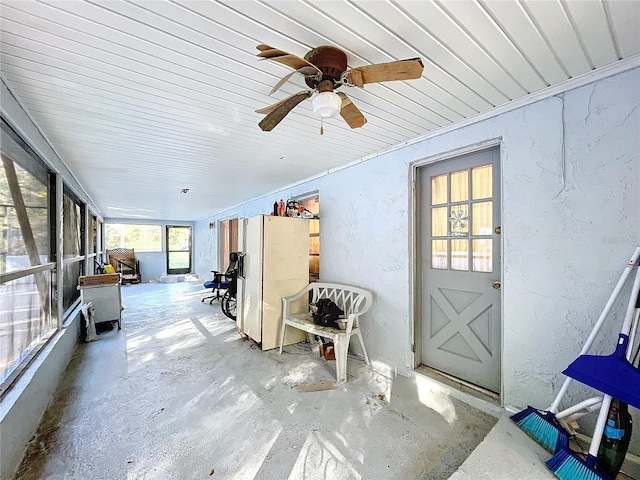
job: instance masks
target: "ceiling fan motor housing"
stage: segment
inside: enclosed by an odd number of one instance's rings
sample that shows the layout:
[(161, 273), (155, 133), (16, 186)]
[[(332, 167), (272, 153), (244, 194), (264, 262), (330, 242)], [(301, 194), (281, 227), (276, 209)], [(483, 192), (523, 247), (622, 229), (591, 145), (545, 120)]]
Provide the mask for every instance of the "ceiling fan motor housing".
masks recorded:
[[(329, 46), (322, 46), (313, 49), (306, 54), (304, 59), (317, 67), (321, 71), (323, 76), (322, 80), (331, 80), (334, 85), (337, 83), (336, 89), (339, 85), (339, 81), (343, 72), (347, 71), (347, 58), (345, 53), (341, 50), (337, 48)], [(318, 83), (312, 78), (306, 78), (306, 84), (311, 88), (316, 88)]]

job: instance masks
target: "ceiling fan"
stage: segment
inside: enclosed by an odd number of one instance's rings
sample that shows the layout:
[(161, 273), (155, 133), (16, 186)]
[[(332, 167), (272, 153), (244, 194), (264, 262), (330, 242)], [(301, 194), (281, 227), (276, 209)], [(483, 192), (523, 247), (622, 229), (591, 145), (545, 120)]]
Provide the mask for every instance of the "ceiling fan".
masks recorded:
[(271, 91), (270, 95), (276, 91), (296, 73), (303, 75), (310, 90), (304, 90), (291, 95), (276, 103), (255, 111), (266, 115), (258, 124), (263, 131), (271, 131), (295, 106), (316, 93), (312, 100), (314, 112), (322, 118), (334, 117), (339, 113), (351, 128), (363, 127), (367, 120), (360, 111), (343, 92), (334, 92), (343, 85), (363, 88), (365, 84), (398, 80), (417, 79), (422, 75), (423, 65), (419, 58), (369, 65), (347, 69), (347, 56), (342, 50), (329, 46), (323, 46), (312, 49), (302, 58), (264, 44), (257, 45), (259, 59), (276, 61), (295, 70), (279, 81)]

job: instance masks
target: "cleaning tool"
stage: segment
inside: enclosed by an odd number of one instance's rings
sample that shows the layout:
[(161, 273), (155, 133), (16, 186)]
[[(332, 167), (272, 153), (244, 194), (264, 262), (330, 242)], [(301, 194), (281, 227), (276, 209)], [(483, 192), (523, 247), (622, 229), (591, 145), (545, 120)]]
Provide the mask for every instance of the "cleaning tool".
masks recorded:
[[(560, 404), (572, 382), (572, 378), (567, 377), (551, 406), (546, 412), (530, 406), (510, 417), (519, 427), (550, 452), (555, 453), (561, 449), (568, 448), (569, 434), (558, 421), (559, 410)], [(640, 247), (636, 247), (630, 259), (587, 340), (583, 345), (580, 355), (585, 355), (592, 344), (621, 291), (627, 279), (640, 256)], [(589, 409), (602, 400), (598, 396), (577, 404), (567, 416), (585, 408)]]
[(632, 297), (627, 309), (627, 315), (620, 334), (616, 348), (613, 354), (607, 356), (591, 355), (581, 355), (564, 370), (564, 374), (582, 383), (640, 409), (640, 370), (636, 369), (630, 362), (632, 344), (629, 341), (636, 302), (640, 288), (640, 270), (639, 268), (632, 290)]
[[(551, 453), (555, 453), (564, 448), (568, 448), (570, 434), (561, 424), (559, 420), (571, 416), (575, 418), (594, 411), (598, 409), (601, 405), (602, 397), (592, 397), (562, 411), (557, 410), (558, 406), (555, 401), (548, 411), (541, 411), (530, 406), (526, 409), (509, 417), (524, 431)], [(561, 399), (562, 395), (557, 398)]]
[[(593, 386), (590, 383), (596, 383), (607, 388), (604, 392), (602, 403), (586, 459), (582, 459), (567, 446), (558, 451), (546, 464), (560, 480), (608, 480), (607, 476), (596, 469), (597, 457), (612, 401), (612, 397), (607, 390), (614, 390), (622, 392), (627, 396), (626, 389), (632, 392), (638, 389), (639, 385), (619, 383), (614, 380), (608, 382), (604, 381), (595, 374), (588, 375), (581, 369), (585, 366), (580, 362), (577, 368), (568, 369), (563, 372), (568, 375), (567, 370), (570, 370), (571, 376), (575, 379), (574, 374), (579, 374), (581, 383), (584, 379), (591, 381), (586, 385)], [(624, 363), (630, 366), (628, 361), (631, 355), (632, 345), (628, 344), (628, 340), (634, 315), (634, 311), (640, 287), (640, 269), (638, 269), (632, 289), (631, 296), (619, 337), (615, 354), (615, 362)], [(607, 367), (618, 368), (614, 362), (607, 360)], [(636, 373), (640, 376), (640, 371), (631, 367)], [(597, 363), (590, 360), (587, 365)], [(602, 356), (598, 358), (610, 359)]]

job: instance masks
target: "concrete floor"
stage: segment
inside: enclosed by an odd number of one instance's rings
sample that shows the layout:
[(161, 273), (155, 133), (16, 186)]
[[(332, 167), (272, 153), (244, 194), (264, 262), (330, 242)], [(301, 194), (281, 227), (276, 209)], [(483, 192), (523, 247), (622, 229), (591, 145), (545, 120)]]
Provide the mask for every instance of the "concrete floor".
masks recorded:
[(199, 302), (205, 292), (199, 283), (187, 283), (145, 284), (123, 287), (123, 329), (104, 332), (96, 342), (79, 345), (35, 437), (29, 443), (17, 479), (195, 479), (200, 478), (251, 479), (446, 479), (456, 470), (495, 424), (496, 419), (438, 391), (421, 391), (414, 379), (384, 376), (384, 366), (369, 367), (356, 358), (350, 358), (348, 383), (333, 390), (300, 393), (296, 386), (310, 382), (335, 380), (335, 362), (326, 362), (304, 344), (289, 346), (281, 357), (276, 350), (263, 352), (251, 341), (240, 339), (234, 323), (221, 314), (219, 306)]
[(348, 383), (331, 390), (300, 392), (299, 388), (314, 382), (334, 382), (336, 362), (327, 362), (306, 344), (289, 345), (281, 357), (276, 350), (263, 352), (251, 341), (240, 339), (233, 322), (223, 316), (218, 305), (199, 302), (206, 293), (199, 283), (140, 284), (123, 288), (123, 330), (104, 331), (97, 342), (80, 344), (34, 437), (28, 445), (16, 479), (229, 479), (270, 479), (535, 480), (556, 478), (543, 464), (549, 455), (506, 417), (498, 419), (452, 397), (470, 399), (468, 395), (421, 375), (413, 379), (390, 375), (384, 365), (366, 366), (359, 358), (349, 358)]

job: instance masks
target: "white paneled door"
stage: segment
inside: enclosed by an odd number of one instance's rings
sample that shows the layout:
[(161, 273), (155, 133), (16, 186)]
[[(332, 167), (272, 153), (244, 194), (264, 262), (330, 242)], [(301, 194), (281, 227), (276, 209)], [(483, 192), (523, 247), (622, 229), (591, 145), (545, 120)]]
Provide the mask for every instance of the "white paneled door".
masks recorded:
[(501, 283), (500, 272), (500, 228), (499, 147), (472, 153), (419, 168), (420, 199), (421, 291), (422, 330), (421, 363), (495, 392), (500, 392), (501, 321), (500, 316)]

